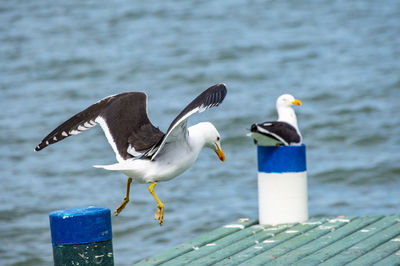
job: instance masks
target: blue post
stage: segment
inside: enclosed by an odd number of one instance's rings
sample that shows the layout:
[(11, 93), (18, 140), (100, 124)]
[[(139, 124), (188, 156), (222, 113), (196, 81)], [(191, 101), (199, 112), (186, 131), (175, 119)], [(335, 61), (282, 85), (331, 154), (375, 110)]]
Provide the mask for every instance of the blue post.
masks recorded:
[(54, 265), (101, 265), (105, 266), (114, 265), (113, 256), (112, 240), (111, 217), (111, 211), (107, 208), (90, 206), (88, 207), (73, 208), (54, 211), (49, 216), (53, 249)]
[(258, 160), (258, 184), (259, 206), (259, 220), (260, 224), (274, 224), (302, 222), (308, 219), (307, 171), (306, 166), (306, 148), (304, 144), (300, 146), (257, 146)]

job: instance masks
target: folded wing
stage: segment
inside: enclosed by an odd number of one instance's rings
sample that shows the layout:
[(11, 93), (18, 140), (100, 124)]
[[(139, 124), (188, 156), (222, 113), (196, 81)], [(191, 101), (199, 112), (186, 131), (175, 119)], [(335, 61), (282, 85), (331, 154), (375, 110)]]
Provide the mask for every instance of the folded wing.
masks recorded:
[(251, 125), (251, 132), (260, 134), (264, 136), (275, 140), (279, 142), (284, 145), (301, 144), (301, 136), (297, 129), (288, 123), (284, 122), (276, 121), (267, 122), (256, 124)]

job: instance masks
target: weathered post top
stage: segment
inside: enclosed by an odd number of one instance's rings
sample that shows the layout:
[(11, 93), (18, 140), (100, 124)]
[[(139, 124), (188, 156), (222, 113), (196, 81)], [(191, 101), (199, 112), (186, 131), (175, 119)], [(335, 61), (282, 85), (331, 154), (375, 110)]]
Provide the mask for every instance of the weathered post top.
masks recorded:
[(87, 207), (83, 207), (58, 210), (49, 214), (52, 241), (53, 245), (53, 249), (54, 265), (114, 265), (113, 260), (112, 240), (111, 213), (108, 208), (100, 207), (91, 206)]

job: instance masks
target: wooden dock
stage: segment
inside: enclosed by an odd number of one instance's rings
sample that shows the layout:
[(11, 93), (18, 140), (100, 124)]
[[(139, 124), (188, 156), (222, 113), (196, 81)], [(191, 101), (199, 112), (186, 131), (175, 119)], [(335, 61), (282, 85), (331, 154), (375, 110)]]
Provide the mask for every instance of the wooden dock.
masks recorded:
[(259, 226), (256, 220), (242, 219), (227, 225), (223, 226), (155, 256), (143, 260), (134, 265), (251, 265), (345, 265), (380, 265), (384, 266), (393, 265), (400, 265), (400, 214), (384, 216), (342, 217), (330, 218), (326, 217), (320, 218), (314, 218), (302, 223)]

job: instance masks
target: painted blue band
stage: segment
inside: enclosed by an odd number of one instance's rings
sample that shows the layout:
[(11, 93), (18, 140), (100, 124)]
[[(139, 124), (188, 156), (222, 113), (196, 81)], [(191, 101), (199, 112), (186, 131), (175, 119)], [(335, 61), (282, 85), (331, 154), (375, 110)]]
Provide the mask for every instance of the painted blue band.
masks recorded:
[(49, 214), (52, 240), (53, 245), (58, 245), (63, 244), (67, 245), (78, 244), (93, 243), (108, 240), (112, 238), (111, 217), (110, 209), (102, 207), (97, 207), (92, 206), (88, 207), (83, 207), (58, 210)]
[(258, 158), (258, 171), (266, 173), (275, 173), (298, 172), (302, 172), (306, 171), (306, 147), (304, 144), (300, 146), (257, 146)]

